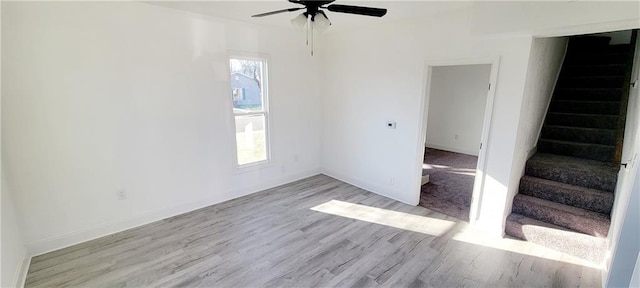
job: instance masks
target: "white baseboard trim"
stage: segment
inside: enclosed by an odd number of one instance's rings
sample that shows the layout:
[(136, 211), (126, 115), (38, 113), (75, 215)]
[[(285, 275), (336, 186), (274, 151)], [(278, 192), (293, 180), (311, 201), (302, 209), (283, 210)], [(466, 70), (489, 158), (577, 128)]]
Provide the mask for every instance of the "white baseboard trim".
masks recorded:
[(464, 154), (474, 156), (478, 156), (479, 150), (475, 151), (468, 150), (449, 147), (439, 145), (435, 144), (430, 144), (428, 143), (424, 145), (426, 146), (424, 147), (429, 148), (447, 151)]
[(188, 202), (140, 214), (126, 219), (86, 228), (73, 232), (57, 235), (29, 243), (26, 245), (30, 255), (35, 256), (44, 254), (50, 252), (119, 232), (164, 219), (223, 202), (262, 191), (271, 188), (316, 175), (320, 174), (320, 168), (290, 175), (247, 188), (231, 191), (227, 195), (234, 195), (231, 197), (211, 197)]
[(379, 195), (410, 205), (415, 206), (419, 204), (411, 202), (413, 201), (408, 201), (392, 196), (394, 194), (392, 190), (387, 189), (370, 184), (366, 181), (361, 180), (356, 178), (347, 176), (343, 174), (333, 171), (325, 169), (322, 169), (321, 173), (327, 176), (337, 179), (341, 181), (357, 187)]
[(25, 254), (21, 260), (17, 264), (18, 268), (17, 266), (16, 273), (14, 277), (13, 282), (14, 285), (11, 287), (23, 288), (26, 282), (26, 278), (31, 259), (31, 258), (26, 252)]

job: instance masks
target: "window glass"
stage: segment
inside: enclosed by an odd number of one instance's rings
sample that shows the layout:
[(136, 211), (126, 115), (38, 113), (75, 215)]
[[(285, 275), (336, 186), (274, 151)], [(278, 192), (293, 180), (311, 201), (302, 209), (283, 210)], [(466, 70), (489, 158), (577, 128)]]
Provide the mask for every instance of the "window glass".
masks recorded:
[(264, 60), (236, 58), (230, 58), (230, 77), (235, 130), (235, 137), (237, 156), (237, 164), (240, 166), (256, 163), (265, 162), (269, 160), (268, 126), (267, 107), (266, 103), (267, 99), (265, 85), (266, 66)]
[(237, 154), (238, 165), (243, 165), (267, 160), (266, 146), (265, 119), (264, 115), (239, 115), (235, 117), (236, 134)]
[(231, 83), (233, 94), (233, 107), (239, 111), (260, 111), (264, 110), (263, 101), (263, 66), (262, 61), (257, 60), (231, 59), (230, 63), (231, 69)]

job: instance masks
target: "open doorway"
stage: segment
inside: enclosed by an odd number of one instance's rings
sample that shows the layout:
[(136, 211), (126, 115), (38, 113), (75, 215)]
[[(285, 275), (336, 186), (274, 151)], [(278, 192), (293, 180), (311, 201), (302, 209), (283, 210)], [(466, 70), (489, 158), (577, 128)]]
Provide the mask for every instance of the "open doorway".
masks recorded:
[(483, 180), (476, 177), (484, 165), (484, 150), (482, 144), (487, 137), (492, 104), (492, 62), (484, 64), (433, 65), (428, 67), (429, 74), (426, 92), (425, 115), (426, 127), (422, 174), (419, 205), (427, 208), (469, 222), (473, 205), (480, 205), (471, 200), (480, 198), (474, 194), (480, 193)]

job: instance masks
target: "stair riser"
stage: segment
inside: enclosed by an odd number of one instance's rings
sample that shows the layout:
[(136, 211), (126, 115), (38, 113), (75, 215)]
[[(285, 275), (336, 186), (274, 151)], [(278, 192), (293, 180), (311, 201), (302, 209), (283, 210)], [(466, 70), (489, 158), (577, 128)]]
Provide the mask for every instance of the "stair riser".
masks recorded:
[(510, 215), (507, 219), (505, 227), (505, 233), (510, 236), (566, 253), (596, 263), (601, 263), (604, 258), (606, 247), (605, 239), (584, 235), (576, 235), (576, 233), (559, 230), (552, 230), (543, 226), (526, 223), (522, 223)]
[(569, 126), (574, 127), (597, 128), (611, 129), (615, 129), (617, 124), (618, 116), (598, 115), (592, 115), (570, 114), (558, 114), (548, 113), (545, 120), (547, 125)]
[(607, 145), (615, 145), (615, 130), (586, 129), (582, 128), (560, 127), (544, 126), (541, 134), (541, 138), (548, 139), (566, 141), (572, 141), (586, 143), (591, 143)]
[(612, 89), (604, 89), (600, 90), (594, 89), (566, 89), (561, 87), (557, 87), (554, 93), (553, 98), (555, 100), (571, 100), (594, 101), (620, 101), (622, 97), (622, 88)]
[(572, 170), (559, 168), (551, 165), (535, 165), (528, 162), (525, 168), (525, 174), (530, 176), (559, 182), (603, 191), (612, 192), (615, 190), (617, 175), (615, 174), (606, 175), (601, 173), (585, 171), (574, 171)]
[(567, 188), (550, 185), (546, 183), (538, 182), (527, 177), (522, 177), (519, 188), (519, 193), (559, 203), (600, 213), (609, 214), (613, 205), (613, 194), (605, 192), (600, 193), (596, 193), (580, 190), (578, 186), (577, 188), (572, 190)]
[(562, 71), (561, 76), (562, 78), (566, 75), (579, 76), (624, 76), (625, 72), (625, 68), (624, 65), (603, 65), (591, 66), (579, 65), (577, 66), (565, 66)]
[(593, 102), (571, 101), (552, 101), (549, 108), (549, 112), (570, 113), (589, 114), (612, 115), (618, 115), (620, 111), (620, 104), (617, 102)]
[(612, 161), (615, 148), (614, 146), (579, 145), (567, 143), (561, 143), (546, 141), (542, 138), (538, 144), (538, 151), (545, 153), (549, 153), (554, 154), (593, 160), (608, 162)]
[(535, 203), (527, 201), (523, 201), (517, 196), (515, 196), (513, 204), (513, 212), (531, 218), (562, 227), (585, 234), (600, 237), (607, 237), (609, 225), (602, 225), (602, 223), (593, 219), (582, 217), (549, 207), (539, 205)]
[(572, 88), (570, 87), (581, 88), (621, 88), (624, 83), (623, 77), (568, 77), (559, 79), (558, 83), (558, 87), (565, 87)]

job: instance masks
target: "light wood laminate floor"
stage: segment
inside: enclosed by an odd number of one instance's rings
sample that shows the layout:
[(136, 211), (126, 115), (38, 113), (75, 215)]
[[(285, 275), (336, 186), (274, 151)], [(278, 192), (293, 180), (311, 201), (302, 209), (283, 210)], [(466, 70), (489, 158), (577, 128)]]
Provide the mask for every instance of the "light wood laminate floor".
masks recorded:
[(490, 237), (472, 230), (466, 223), (421, 207), (407, 205), (366, 191), (323, 175), (313, 177), (80, 244), (32, 258), (25, 287), (282, 287), (326, 287), (341, 286), (374, 287), (378, 286), (409, 287), (435, 286), (442, 287), (478, 286), (483, 287), (537, 287), (600, 286), (600, 270), (576, 258), (524, 242)]

